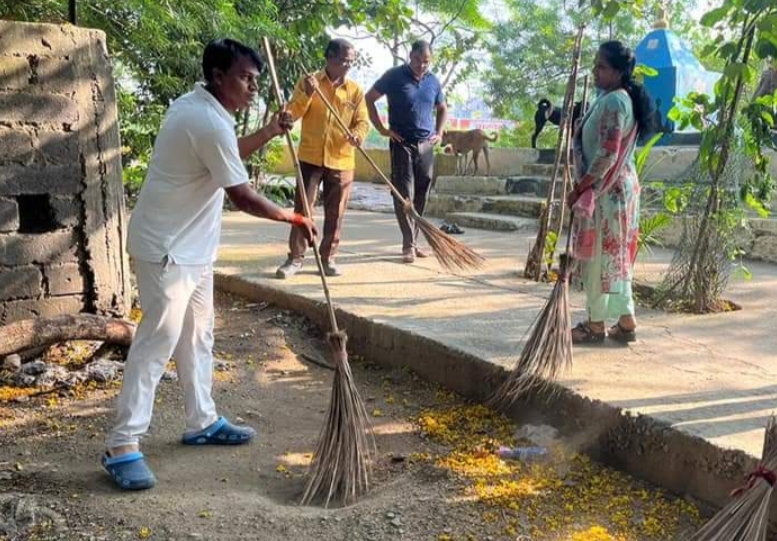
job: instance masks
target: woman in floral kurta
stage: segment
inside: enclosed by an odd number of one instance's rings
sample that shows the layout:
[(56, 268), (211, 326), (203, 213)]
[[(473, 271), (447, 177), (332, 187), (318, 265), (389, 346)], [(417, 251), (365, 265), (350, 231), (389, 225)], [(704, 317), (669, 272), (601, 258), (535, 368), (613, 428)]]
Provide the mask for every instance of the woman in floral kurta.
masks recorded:
[(634, 148), (637, 137), (645, 134), (649, 125), (650, 101), (642, 86), (632, 80), (635, 61), (633, 54), (618, 41), (603, 43), (597, 55), (593, 73), (596, 87), (601, 93), (575, 132), (574, 149), (578, 182), (569, 196), (575, 218), (574, 256), (587, 298), (588, 322), (579, 324), (573, 331), (573, 342), (578, 343), (602, 343), (605, 336), (605, 320), (616, 319), (616, 324), (609, 329), (609, 336), (619, 341), (630, 342), (636, 340), (632, 279), (633, 265), (636, 254), (638, 235), (640, 188), (634, 165)]

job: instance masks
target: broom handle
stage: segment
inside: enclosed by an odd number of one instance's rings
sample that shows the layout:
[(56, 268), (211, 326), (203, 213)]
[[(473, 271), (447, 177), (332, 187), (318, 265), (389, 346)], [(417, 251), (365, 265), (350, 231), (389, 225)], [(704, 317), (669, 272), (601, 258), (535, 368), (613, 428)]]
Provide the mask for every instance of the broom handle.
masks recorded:
[[(562, 110), (564, 116), (564, 120), (561, 125), (556, 147), (556, 157), (546, 204), (548, 208), (546, 230), (550, 230), (552, 215), (552, 210), (551, 206), (555, 196), (556, 182), (558, 178), (559, 169), (562, 167), (563, 157), (566, 150), (565, 146), (570, 129), (571, 124), (570, 120), (573, 113), (575, 87), (581, 59), (585, 25), (581, 25), (575, 39), (573, 50), (573, 62), (572, 71), (568, 79)], [(568, 163), (563, 166), (568, 168)]]
[[(301, 196), (303, 207), (303, 212), (308, 218), (312, 219), (313, 215), (303, 177), (300, 163), (290, 132), (286, 129), (285, 134), (286, 140), (295, 168), (297, 183), (297, 189)], [(312, 247), (318, 268), (327, 305), (332, 332), (336, 334), (339, 330), (320, 254), (315, 238), (313, 238)], [(269, 41), (266, 37), (262, 37), (262, 41), (274, 92), (276, 99), (281, 110), (284, 110), (286, 104), (279, 84), (273, 56)]]
[[(556, 186), (565, 153), (565, 143), (567, 139), (570, 124), (568, 121), (572, 114), (574, 103), (574, 90), (580, 63), (585, 25), (581, 25), (575, 38), (573, 46), (573, 58), (572, 71), (567, 81), (562, 109), (563, 121), (559, 126), (559, 132), (555, 149), (555, 156), (550, 185), (546, 199), (546, 210), (544, 222), (540, 217), (540, 228), (536, 237), (534, 246), (527, 256), (526, 266), (531, 269), (533, 262), (537, 261), (533, 274), (531, 278), (537, 281), (540, 279), (544, 252), (548, 232), (551, 228), (553, 212), (552, 204), (555, 198)], [(563, 219), (563, 206), (561, 211)], [(568, 164), (564, 167), (568, 170)]]
[[(567, 256), (565, 259), (565, 268), (561, 270), (566, 277), (567, 268), (566, 267), (570, 265), (570, 250), (574, 217), (574, 212), (570, 210), (569, 222), (567, 226), (567, 235), (565, 252)], [(589, 77), (587, 74), (584, 79), (584, 84), (581, 107), (581, 121), (587, 112), (587, 104), (589, 88)], [(575, 139), (572, 137), (571, 142)]]
[[(360, 143), (356, 148), (360, 151), (363, 156), (379, 175), (388, 186), (396, 197), (405, 203), (406, 206), (411, 203), (400, 193), (366, 151)], [(340, 127), (348, 137), (353, 138), (353, 134), (340, 117), (337, 111), (322, 92), (318, 86), (314, 87), (315, 92), (327, 108)]]
[[(569, 129), (566, 137), (565, 156), (566, 162), (563, 186), (563, 192), (562, 199), (565, 197), (570, 187), (570, 180), (573, 185), (575, 182), (574, 173), (575, 171), (573, 153), (574, 147), (574, 123), (572, 120), (573, 115), (571, 110), (570, 112)], [(588, 98), (589, 86), (589, 75), (585, 75), (583, 79), (583, 89), (580, 113), (581, 120), (586, 111), (586, 103)], [(563, 225), (565, 214), (565, 206), (563, 203), (560, 208), (559, 223)]]

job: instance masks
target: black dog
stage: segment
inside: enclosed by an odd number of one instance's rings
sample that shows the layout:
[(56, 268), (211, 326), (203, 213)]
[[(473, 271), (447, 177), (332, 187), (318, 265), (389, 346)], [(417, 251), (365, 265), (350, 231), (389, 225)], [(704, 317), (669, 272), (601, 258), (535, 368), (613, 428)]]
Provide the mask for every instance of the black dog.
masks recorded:
[[(542, 98), (538, 103), (534, 118), (535, 122), (535, 130), (532, 139), (532, 148), (536, 148), (536, 140), (545, 125), (548, 121), (557, 126), (561, 124), (561, 107), (553, 106), (547, 98)], [(572, 120), (573, 124), (581, 116), (582, 110), (582, 101), (577, 101), (573, 107), (573, 116)]]

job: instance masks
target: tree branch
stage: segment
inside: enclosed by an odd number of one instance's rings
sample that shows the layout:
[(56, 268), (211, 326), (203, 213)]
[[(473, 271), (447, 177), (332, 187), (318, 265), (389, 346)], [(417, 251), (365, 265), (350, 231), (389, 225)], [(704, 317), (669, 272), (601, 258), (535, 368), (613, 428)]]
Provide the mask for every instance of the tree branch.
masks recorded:
[(459, 18), (463, 10), (466, 5), (470, 0), (462, 0), (458, 10), (454, 16), (454, 17), (449, 20), (443, 27), (438, 34), (444, 33), (447, 28), (455, 21)]

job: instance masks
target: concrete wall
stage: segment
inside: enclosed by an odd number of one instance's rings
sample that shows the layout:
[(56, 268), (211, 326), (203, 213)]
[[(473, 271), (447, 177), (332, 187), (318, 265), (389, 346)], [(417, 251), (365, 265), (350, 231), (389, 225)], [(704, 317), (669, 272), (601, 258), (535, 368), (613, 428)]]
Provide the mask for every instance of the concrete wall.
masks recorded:
[(29, 317), (81, 312), (124, 314), (130, 300), (128, 267), (123, 248), (125, 213), (123, 199), (119, 138), (113, 81), (103, 32), (74, 27), (0, 21), (0, 324)]
[[(653, 149), (646, 165), (645, 176), (648, 181), (666, 180), (674, 177), (691, 164), (698, 154), (697, 147), (658, 147)], [(490, 152), (491, 176), (505, 177), (525, 175), (524, 165), (537, 163), (539, 155), (537, 150), (522, 148), (492, 148)], [(437, 154), (435, 166), (435, 176), (453, 175), (455, 171), (455, 160), (452, 156)], [(379, 181), (378, 177), (362, 155), (357, 154), (356, 179), (360, 181)], [(369, 149), (369, 154), (386, 175), (390, 175), (390, 163), (387, 149)], [(287, 151), (281, 163), (272, 171), (277, 174), (294, 175), (293, 166)], [(777, 154), (771, 151), (766, 152), (771, 158), (771, 172), (773, 177), (777, 178)], [(484, 171), (484, 159), (480, 157), (480, 168)]]
[[(522, 169), (524, 165), (536, 162), (539, 155), (538, 151), (530, 149), (507, 149), (498, 148), (490, 150), (491, 176), (510, 176), (522, 174)], [(364, 157), (357, 150), (355, 179), (364, 182), (380, 182), (378, 175)], [(443, 154), (436, 154), (434, 174), (438, 176), (454, 175), (456, 164), (454, 157)], [(368, 154), (386, 175), (390, 176), (390, 162), (388, 149), (369, 149)], [(280, 164), (275, 167), (272, 172), (276, 174), (294, 175), (294, 169), (287, 149)], [(480, 161), (481, 170), (485, 168), (485, 162), (481, 156)]]

